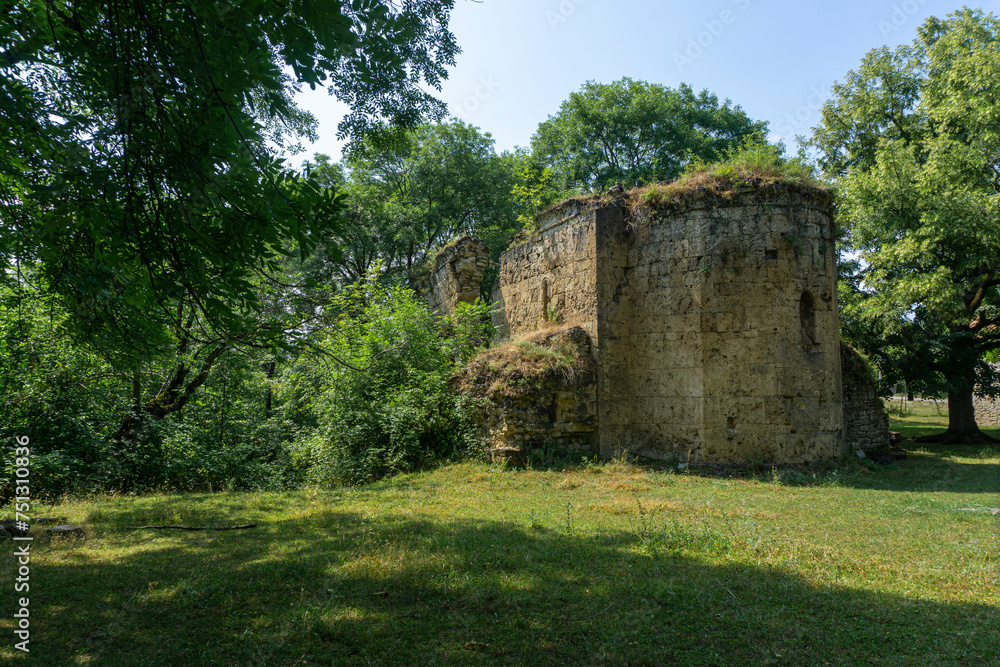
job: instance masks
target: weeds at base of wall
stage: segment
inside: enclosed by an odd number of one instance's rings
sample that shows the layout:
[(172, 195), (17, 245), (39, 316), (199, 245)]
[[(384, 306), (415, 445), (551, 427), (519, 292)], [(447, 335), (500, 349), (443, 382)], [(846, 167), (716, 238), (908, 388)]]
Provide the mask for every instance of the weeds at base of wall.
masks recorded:
[[(686, 476), (724, 480), (741, 479), (780, 487), (841, 486), (847, 478), (857, 474), (893, 475), (900, 470), (899, 464), (882, 465), (867, 459), (858, 459), (852, 454), (836, 459), (822, 459), (806, 464), (775, 464), (763, 456), (750, 457), (749, 463), (738, 464), (682, 463), (676, 454), (665, 460), (654, 460), (631, 454), (620, 448), (611, 458), (567, 452), (556, 441), (544, 441), (527, 453), (524, 466), (516, 466), (507, 461), (492, 463), (489, 469), (492, 474), (515, 474), (518, 470), (533, 471), (581, 472), (596, 474), (645, 474), (654, 473), (665, 476), (660, 480), (679, 479)], [(987, 459), (996, 454), (992, 448), (986, 448), (978, 453), (978, 458)]]

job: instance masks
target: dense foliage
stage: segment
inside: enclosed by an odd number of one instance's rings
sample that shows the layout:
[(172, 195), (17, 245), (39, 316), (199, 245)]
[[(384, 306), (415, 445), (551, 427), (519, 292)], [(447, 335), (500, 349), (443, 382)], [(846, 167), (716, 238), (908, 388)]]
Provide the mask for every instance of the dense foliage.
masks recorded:
[(300, 465), (305, 465), (311, 480), (327, 483), (356, 483), (420, 467), (469, 450), (475, 443), (475, 433), (465, 400), (449, 390), (448, 383), (456, 364), (468, 358), (487, 338), (476, 324), (490, 311), (488, 306), (463, 307), (456, 314), (450, 338), (442, 338), (440, 325), (409, 288), (400, 285), (387, 287), (379, 283), (376, 271), (337, 295), (332, 305), (338, 312), (337, 321), (325, 333), (315, 357), (304, 357), (285, 379), (296, 387), (310, 386), (310, 409), (315, 410), (318, 427), (298, 451)]
[[(238, 487), (280, 486), (290, 481), (284, 445), (294, 434), (294, 424), (286, 423), (280, 410), (266, 411), (268, 358), (265, 353), (247, 354), (228, 352), (220, 357), (216, 374), (194, 393), (185, 411), (168, 420), (157, 420), (142, 412), (129, 442), (116, 437), (122, 423), (136, 416), (135, 389), (141, 396), (158, 390), (170, 379), (173, 368), (150, 361), (134, 371), (118, 369), (88, 347), (74, 342), (63, 329), (67, 315), (54, 298), (38, 299), (11, 289), (0, 290), (0, 353), (4, 361), (0, 378), (0, 438), (6, 441), (15, 436), (27, 436), (32, 444), (31, 471), (32, 496), (39, 498), (70, 492), (131, 491), (163, 487), (181, 490)], [(0, 451), (0, 499), (12, 493), (13, 448)]]
[(397, 151), (408, 130), (444, 114), (445, 106), (426, 91), (438, 88), (458, 49), (447, 25), (453, 2), (367, 0), (221, 3), (196, 0), (148, 2), (0, 1), (0, 125), (7, 141), (0, 148), (0, 279), (5, 307), (0, 316), (5, 346), (0, 378), (4, 401), (0, 432), (32, 437), (37, 466), (64, 469), (63, 480), (40, 485), (51, 494), (71, 488), (129, 489), (163, 485), (180, 488), (280, 483), (289, 467), (281, 458), (316, 417), (286, 416), (277, 391), (282, 371), (321, 340), (320, 329), (329, 323), (347, 205), (342, 186), (288, 168), (283, 157), (303, 137), (314, 138), (315, 120), (292, 101), (300, 85), (322, 85), (352, 108), (338, 128), (363, 155), (365, 146)]
[(913, 45), (872, 50), (835, 90), (813, 139), (828, 175), (836, 178), (840, 196), (840, 220), (846, 231), (846, 249), (857, 253), (858, 260), (843, 267), (846, 279), (842, 293), (846, 337), (878, 361), (886, 379), (904, 378), (912, 390), (932, 395), (948, 393), (950, 421), (946, 439), (968, 443), (987, 438), (977, 429), (972, 407), (973, 388), (995, 395), (1000, 389), (997, 375), (984, 360), (987, 354), (1000, 348), (1000, 103), (992, 92), (1000, 75), (1000, 20), (981, 11), (964, 9), (943, 20), (931, 18), (921, 28)]
[(256, 277), (271, 273), (291, 238), (303, 252), (331, 236), (343, 207), (334, 192), (289, 169), (277, 153), (301, 136), (313, 134), (314, 120), (295, 106), (292, 96), (300, 84), (323, 84), (353, 108), (339, 129), (354, 138), (386, 128), (413, 126), (425, 116), (440, 116), (444, 110), (420, 85), (438, 86), (457, 49), (446, 24), (453, 2), (419, 0), (403, 3), (370, 0), (218, 3), (206, 0), (163, 0), (155, 2), (21, 0), (3, 2), (0, 17), (0, 122), (6, 141), (0, 149), (0, 257), (38, 260), (45, 287), (67, 302), (68, 324), (84, 339), (132, 351), (137, 358), (186, 321), (175, 303), (181, 298), (217, 339), (269, 336), (273, 329), (258, 326)]
[(532, 154), (540, 168), (549, 168), (558, 175), (564, 187), (591, 190), (605, 189), (617, 182), (632, 186), (675, 179), (692, 159), (718, 160), (727, 148), (756, 133), (766, 133), (767, 123), (754, 121), (727, 99), (720, 104), (718, 97), (706, 90), (698, 93), (684, 83), (676, 89), (625, 78), (610, 84), (589, 82), (563, 102), (557, 114), (540, 124), (532, 140)]
[[(280, 488), (305, 482), (354, 483), (430, 464), (474, 449), (477, 436), (469, 407), (446, 384), (455, 368), (489, 340), (488, 305), (463, 306), (453, 317), (438, 322), (407, 286), (382, 284), (377, 264), (364, 280), (349, 286), (326, 303), (323, 324), (312, 329), (299, 353), (226, 349), (215, 362), (215, 372), (191, 392), (185, 408), (157, 420), (138, 398), (163, 393), (184, 358), (152, 359), (134, 371), (119, 369), (67, 336), (62, 328), (67, 316), (54, 298), (43, 302), (5, 288), (0, 305), (0, 352), (5, 360), (0, 380), (0, 439), (28, 436), (32, 444), (32, 481), (35, 498), (70, 492), (215, 489), (228, 488)], [(0, 451), (0, 500), (12, 494), (13, 448)], [(121, 423), (132, 423), (133, 432), (127, 440), (120, 438)]]
[(307, 165), (311, 174), (324, 184), (336, 188), (346, 196), (345, 218), (335, 237), (343, 259), (335, 265), (341, 282), (346, 284), (362, 278), (380, 261), (391, 276), (413, 282), (422, 264), (432, 252), (457, 237), (466, 234), (485, 239), (497, 257), (519, 226), (515, 210), (514, 183), (510, 156), (495, 153), (493, 137), (455, 118), (448, 122), (422, 125), (411, 131), (399, 133), (391, 145), (366, 140), (339, 165), (320, 155)]

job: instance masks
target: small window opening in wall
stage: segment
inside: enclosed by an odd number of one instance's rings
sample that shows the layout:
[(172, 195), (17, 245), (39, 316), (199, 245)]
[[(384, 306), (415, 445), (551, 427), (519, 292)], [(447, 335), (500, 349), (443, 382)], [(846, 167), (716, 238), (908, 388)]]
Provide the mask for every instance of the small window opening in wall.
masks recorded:
[(776, 261), (778, 258), (778, 251), (775, 249), (771, 249), (769, 250), (765, 250), (765, 256), (766, 260), (772, 261)]
[(547, 279), (543, 279), (542, 284), (542, 316), (547, 318), (549, 310), (549, 283)]
[(800, 301), (800, 320), (803, 338), (803, 341), (812, 344), (816, 344), (816, 323), (815, 302), (813, 297), (810, 292), (804, 291), (801, 296)]

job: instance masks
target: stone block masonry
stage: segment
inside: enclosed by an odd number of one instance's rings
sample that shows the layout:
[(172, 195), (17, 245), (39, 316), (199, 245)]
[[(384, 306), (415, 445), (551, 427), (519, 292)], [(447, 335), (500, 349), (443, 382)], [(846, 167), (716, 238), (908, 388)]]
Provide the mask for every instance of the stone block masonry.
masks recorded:
[[(978, 426), (1000, 426), (1000, 400), (994, 398), (982, 396), (974, 396), (973, 402), (975, 418)], [(997, 365), (994, 363), (994, 370), (997, 371)]]
[(497, 305), (494, 322), (499, 332), (499, 340), (536, 331), (551, 322), (578, 325), (596, 342), (598, 338), (597, 317), (598, 312), (596, 232), (602, 212), (586, 200), (575, 199), (540, 215), (536, 221), (537, 233), (528, 241), (514, 246), (502, 256), (498, 285), (493, 294), (493, 300)]
[(430, 269), (431, 273), (420, 291), (424, 293), (432, 311), (440, 315), (448, 315), (454, 312), (458, 303), (473, 303), (480, 295), (480, 288), (484, 272), (489, 266), (489, 249), (483, 241), (467, 236), (458, 239), (444, 248), (431, 260)]
[(842, 344), (841, 351), (843, 387), (845, 433), (845, 444), (848, 449), (867, 451), (887, 447), (890, 441), (888, 417), (878, 390), (877, 383), (871, 372), (867, 362), (858, 351), (846, 344)]
[(754, 456), (777, 462), (803, 462), (842, 454), (844, 430), (836, 297), (836, 273), (831, 195), (823, 189), (778, 184), (747, 188), (722, 196), (708, 190), (686, 191), (659, 209), (642, 211), (638, 201), (571, 200), (539, 216), (535, 235), (504, 253), (495, 297), (503, 310), (497, 319), (507, 337), (528, 335), (548, 323), (576, 324), (589, 335), (596, 369), (597, 439), (601, 453), (610, 456), (621, 450), (660, 459), (677, 457), (696, 462), (740, 462)]
[(549, 327), (517, 341), (511, 341), (490, 350), (469, 364), (452, 379), (454, 387), (480, 401), (482, 424), (490, 435), (490, 448), (515, 448), (525, 452), (540, 448), (550, 448), (560, 454), (595, 454), (597, 450), (597, 391), (595, 367), (591, 352), (590, 337), (581, 327)]

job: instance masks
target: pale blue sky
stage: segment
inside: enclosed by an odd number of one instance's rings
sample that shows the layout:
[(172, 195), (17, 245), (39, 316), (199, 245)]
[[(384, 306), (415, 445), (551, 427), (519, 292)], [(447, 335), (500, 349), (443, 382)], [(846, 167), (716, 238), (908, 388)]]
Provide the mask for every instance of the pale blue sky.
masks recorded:
[[(457, 0), (451, 26), (463, 51), (438, 97), (447, 102), (451, 113), (493, 135), (498, 151), (528, 145), (539, 123), (557, 111), (561, 102), (588, 80), (608, 83), (625, 76), (673, 87), (685, 81), (697, 90), (705, 88), (741, 106), (752, 119), (769, 121), (773, 140), (782, 139), (793, 150), (795, 134), (807, 134), (819, 118), (819, 108), (833, 84), (858, 65), (865, 52), (882, 45), (909, 43), (927, 16), (942, 17), (962, 7), (953, 0), (842, 0), (838, 2), (798, 2), (775, 0), (705, 0), (700, 2), (637, 0)], [(336, 127), (345, 109), (323, 90), (305, 91), (297, 99), (318, 118), (320, 139), (294, 160), (297, 164), (317, 151), (339, 157)], [(1000, 1), (969, 5), (998, 13)]]

